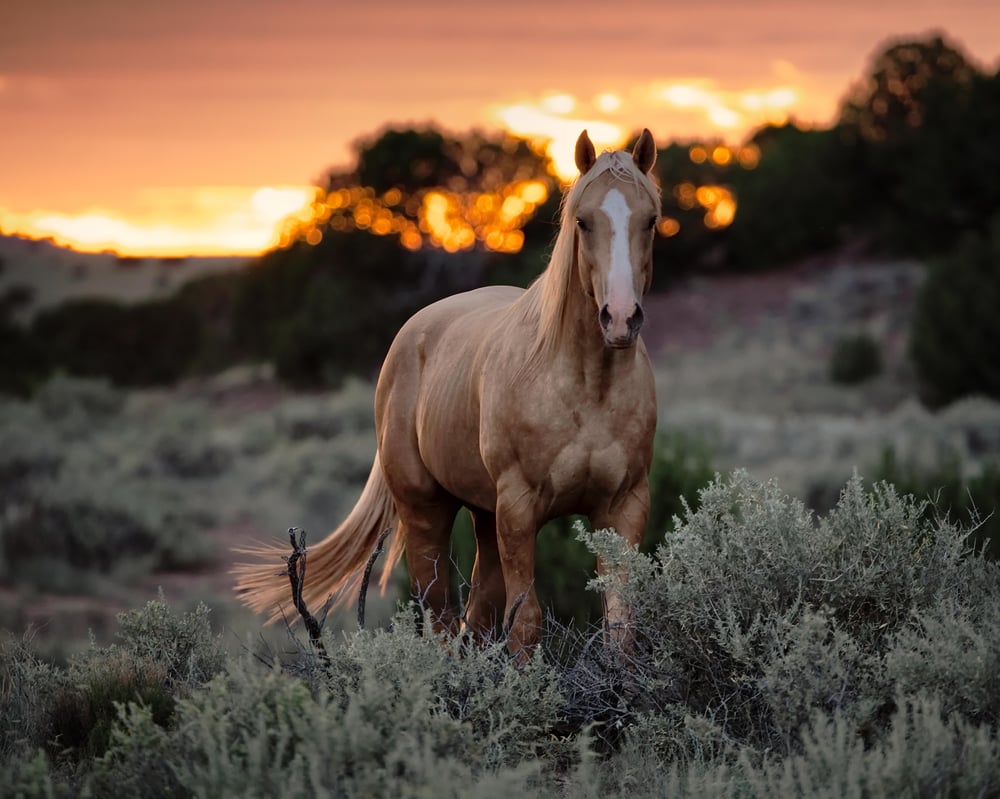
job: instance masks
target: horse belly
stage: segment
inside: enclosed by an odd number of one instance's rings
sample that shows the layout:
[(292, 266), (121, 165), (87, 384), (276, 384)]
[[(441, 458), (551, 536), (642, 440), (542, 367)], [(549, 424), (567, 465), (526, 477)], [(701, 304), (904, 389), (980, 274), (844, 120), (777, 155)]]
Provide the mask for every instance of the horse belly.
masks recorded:
[(474, 373), (474, 353), (451, 350), (447, 360), (441, 356), (450, 349), (439, 347), (434, 360), (428, 359), (416, 412), (416, 430), (420, 456), (428, 471), (443, 488), (465, 505), (490, 510), (495, 509), (496, 499), (495, 487), (485, 467), (480, 449), (479, 402), (471, 377)]
[(428, 470), (441, 486), (464, 505), (492, 511), (496, 504), (496, 490), (483, 462), (479, 446), (478, 426), (470, 425), (452, 416), (434, 413), (427, 416), (419, 426), (419, 445), (421, 457)]

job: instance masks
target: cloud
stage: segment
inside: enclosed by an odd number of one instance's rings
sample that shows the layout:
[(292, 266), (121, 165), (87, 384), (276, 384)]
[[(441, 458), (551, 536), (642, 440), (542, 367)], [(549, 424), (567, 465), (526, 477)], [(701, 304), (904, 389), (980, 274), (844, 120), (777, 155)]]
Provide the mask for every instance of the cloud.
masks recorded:
[(575, 176), (574, 144), (581, 130), (586, 129), (598, 148), (621, 146), (626, 136), (644, 126), (659, 130), (675, 138), (716, 136), (729, 139), (742, 138), (753, 129), (765, 123), (783, 123), (793, 111), (801, 106), (808, 80), (788, 61), (777, 61), (772, 66), (773, 82), (750, 85), (724, 84), (714, 79), (687, 77), (658, 80), (631, 86), (627, 92), (602, 91), (585, 100), (568, 92), (549, 91), (536, 97), (494, 106), (492, 116), (510, 131), (526, 137), (543, 140), (558, 174), (568, 180)]
[[(622, 128), (613, 123), (594, 118), (584, 118), (554, 113), (544, 97), (539, 103), (523, 103), (500, 107), (496, 111), (496, 116), (507, 129), (521, 136), (546, 140), (546, 151), (552, 160), (558, 174), (565, 179), (571, 179), (576, 173), (574, 154), (576, 141), (582, 130), (586, 129), (591, 139), (598, 148), (618, 145), (623, 137)], [(564, 101), (557, 106), (572, 111), (578, 106), (570, 95), (558, 95), (573, 101), (568, 103)]]

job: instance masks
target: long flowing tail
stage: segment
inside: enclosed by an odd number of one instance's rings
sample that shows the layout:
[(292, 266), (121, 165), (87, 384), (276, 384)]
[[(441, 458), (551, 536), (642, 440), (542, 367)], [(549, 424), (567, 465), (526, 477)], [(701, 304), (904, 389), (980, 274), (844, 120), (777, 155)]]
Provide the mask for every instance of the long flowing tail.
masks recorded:
[[(360, 498), (344, 522), (318, 544), (308, 547), (307, 568), (302, 595), (309, 608), (317, 613), (331, 595), (336, 595), (335, 605), (346, 604), (356, 598), (356, 590), (361, 580), (364, 567), (382, 530), (396, 525), (398, 515), (385, 479), (378, 453)], [(256, 612), (271, 613), (269, 623), (282, 618), (281, 606), (291, 606), (291, 593), (288, 576), (280, 573), (281, 560), (289, 554), (288, 545), (239, 548), (233, 551), (254, 557), (257, 562), (236, 564), (232, 572), (238, 576), (236, 590), (241, 600)], [(398, 533), (393, 538), (380, 583), (384, 593), (393, 567), (402, 555), (404, 543)]]

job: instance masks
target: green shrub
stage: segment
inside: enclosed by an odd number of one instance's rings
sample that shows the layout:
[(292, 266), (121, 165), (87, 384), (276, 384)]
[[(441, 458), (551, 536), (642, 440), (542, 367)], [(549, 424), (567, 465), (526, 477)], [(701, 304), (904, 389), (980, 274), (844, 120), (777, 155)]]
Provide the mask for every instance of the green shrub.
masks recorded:
[(1000, 399), (1000, 362), (996, 355), (1000, 342), (1000, 251), (1000, 214), (993, 219), (988, 236), (967, 234), (951, 254), (931, 261), (914, 310), (910, 346), (925, 401), (932, 406), (940, 406), (965, 396), (977, 394)]
[(152, 660), (137, 657), (117, 649), (95, 651), (72, 663), (69, 672), (69, 681), (56, 693), (49, 711), (48, 747), (51, 755), (79, 762), (104, 755), (111, 741), (111, 734), (119, 715), (119, 706), (133, 701), (149, 708), (155, 723), (165, 727), (174, 713), (175, 699), (168, 686), (166, 669)]
[(34, 409), (22, 403), (0, 399), (0, 502), (6, 504), (18, 498), (26, 487), (35, 480), (50, 478), (57, 474), (65, 458), (66, 444), (61, 442), (50, 432), (39, 428), (45, 426)]
[(0, 786), (4, 787), (6, 796), (12, 796), (19, 799), (75, 799), (79, 794), (72, 786), (60, 780), (53, 773), (52, 764), (44, 751), (39, 750), (32, 756), (0, 763)]
[(143, 474), (163, 478), (205, 483), (226, 473), (232, 466), (236, 454), (234, 445), (210, 426), (210, 409), (207, 404), (195, 401), (186, 403), (160, 415), (157, 426), (146, 435), (144, 443), (149, 449), (140, 468)]
[(888, 247), (918, 256), (949, 251), (967, 230), (984, 231), (1000, 206), (1000, 188), (992, 176), (1000, 172), (1000, 155), (981, 131), (993, 129), (1000, 119), (1000, 74), (993, 70), (983, 72), (958, 46), (937, 35), (921, 40), (897, 40), (875, 56), (868, 74), (852, 86), (841, 108), (840, 129), (855, 142), (855, 158), (850, 166), (859, 179), (857, 200), (865, 212), (866, 226)]
[(147, 709), (125, 709), (112, 747), (96, 769), (94, 785), (112, 785), (120, 778), (136, 782), (134, 774), (147, 775), (157, 782), (141, 786), (144, 791), (216, 796), (429, 795), (509, 795), (501, 791), (524, 791), (539, 774), (536, 753), (561, 747), (548, 733), (549, 721), (559, 713), (560, 699), (554, 674), (540, 660), (519, 671), (499, 648), (468, 652), (461, 658), (440, 639), (419, 637), (411, 613), (397, 615), (392, 632), (359, 633), (337, 643), (327, 639), (332, 661), (322, 670), (311, 660), (305, 680), (243, 660), (177, 705), (175, 720), (164, 733)]
[(861, 333), (840, 337), (834, 344), (830, 365), (830, 377), (837, 384), (852, 385), (863, 382), (879, 374), (882, 369), (882, 359), (878, 343), (868, 334)]
[(193, 611), (178, 614), (169, 607), (161, 595), (158, 600), (148, 602), (143, 609), (118, 614), (120, 648), (135, 657), (145, 659), (157, 664), (165, 670), (167, 681), (171, 686), (184, 685), (191, 687), (200, 686), (222, 671), (225, 664), (225, 653), (218, 638), (213, 635), (209, 621), (210, 609), (200, 602)]
[[(701, 508), (691, 513), (652, 557), (624, 550), (616, 536), (604, 533), (584, 536), (604, 559), (622, 564), (629, 577), (619, 588), (633, 610), (642, 670), (640, 700), (631, 712), (657, 712), (681, 702), (687, 713), (713, 721), (723, 739), (755, 751), (794, 752), (799, 745), (798, 729), (817, 707), (854, 717), (858, 725), (875, 724), (894, 699), (881, 662), (899, 633), (917, 624), (921, 614), (936, 608), (941, 598), (958, 594), (966, 566), (963, 532), (946, 523), (930, 524), (922, 518), (923, 504), (898, 496), (890, 486), (881, 483), (868, 495), (857, 476), (847, 485), (835, 510), (817, 522), (798, 501), (782, 495), (773, 484), (760, 485), (738, 472), (731, 479), (714, 481), (701, 495)], [(611, 576), (597, 580), (596, 585), (615, 585), (621, 581)]]
[[(57, 377), (42, 387), (33, 403), (5, 401), (0, 419), (0, 581), (58, 592), (93, 591), (106, 585), (109, 578), (127, 582), (157, 569), (202, 566), (215, 556), (215, 543), (205, 532), (213, 520), (206, 500), (178, 480), (163, 480), (163, 476), (182, 478), (197, 467), (201, 476), (206, 476), (205, 460), (230, 451), (211, 435), (197, 432), (198, 413), (161, 414), (152, 442), (120, 392), (105, 382)], [(161, 446), (163, 441), (186, 443), (186, 448)], [(187, 426), (188, 437), (176, 435), (175, 427)], [(219, 465), (209, 460), (216, 472)]]
[(716, 473), (712, 466), (711, 452), (707, 445), (695, 438), (680, 432), (671, 430), (659, 432), (655, 441), (653, 458), (649, 478), (651, 504), (646, 536), (641, 545), (642, 552), (653, 552), (674, 529), (678, 518), (688, 509), (697, 510), (700, 502), (700, 492), (709, 484)]
[(0, 574), (5, 580), (50, 591), (77, 591), (109, 576), (128, 581), (153, 571), (203, 565), (215, 556), (214, 543), (203, 533), (210, 520), (193, 511), (170, 507), (167, 498), (137, 495), (129, 485), (113, 484), (97, 475), (90, 482), (79, 484), (64, 475), (57, 479), (34, 481), (0, 521)]
[(155, 447), (156, 460), (166, 475), (182, 479), (199, 480), (216, 477), (226, 472), (232, 464), (233, 453), (209, 438), (200, 437), (191, 433), (186, 434), (168, 433), (158, 437)]
[(968, 544), (988, 558), (996, 560), (1000, 559), (1000, 464), (993, 462), (984, 464), (979, 474), (969, 477), (964, 476), (962, 465), (957, 457), (944, 457), (931, 469), (921, 468), (914, 463), (901, 463), (893, 448), (887, 448), (873, 471), (874, 479), (891, 483), (902, 493), (909, 494), (926, 501), (923, 516), (928, 522), (938, 517), (950, 519), (969, 531)]
[(803, 751), (780, 762), (773, 759), (757, 769), (744, 760), (742, 764), (751, 796), (814, 797), (873, 796), (985, 796), (1000, 791), (1000, 743), (987, 727), (975, 725), (957, 715), (943, 714), (939, 701), (924, 694), (907, 701), (894, 720), (888, 733), (875, 747), (867, 748), (852, 719), (838, 713), (831, 716), (817, 714), (812, 723), (803, 733)]
[(132, 571), (140, 561), (147, 561), (138, 571), (148, 571), (155, 560), (158, 535), (155, 529), (124, 508), (116, 508), (107, 503), (93, 503), (84, 498), (67, 498), (56, 491), (43, 496), (36, 495), (22, 505), (17, 518), (5, 520), (0, 528), (5, 578), (58, 590), (72, 589), (72, 585), (60, 585), (60, 571), (65, 568), (68, 572), (108, 574), (115, 573), (117, 565), (126, 565)]
[(901, 693), (914, 694), (923, 691), (938, 696), (946, 713), (959, 712), (964, 718), (996, 727), (1000, 720), (1000, 673), (995, 666), (1000, 660), (1000, 591), (995, 581), (985, 579), (979, 586), (978, 595), (959, 599), (943, 598), (932, 608), (916, 617), (913, 624), (901, 630), (895, 637), (885, 662), (887, 676)]
[[(801, 731), (802, 750), (788, 757), (766, 756), (730, 749), (719, 755), (708, 755), (686, 763), (660, 757), (655, 746), (655, 732), (640, 724), (631, 729), (623, 748), (598, 767), (578, 768), (570, 777), (569, 789), (573, 796), (672, 797), (679, 799), (769, 799), (773, 797), (810, 799), (814, 797), (993, 796), (1000, 787), (1000, 743), (988, 726), (978, 726), (956, 714), (948, 714), (934, 696), (919, 695), (905, 701), (884, 737), (872, 745), (859, 735), (855, 720), (841, 713), (815, 713)], [(705, 735), (691, 718), (675, 726), (699, 739)]]
[(46, 420), (56, 426), (60, 434), (75, 438), (94, 432), (95, 427), (102, 427), (118, 418), (125, 407), (125, 394), (109, 384), (107, 380), (75, 378), (57, 374), (41, 387), (34, 399), (41, 414)]
[(102, 756), (94, 759), (85, 780), (87, 787), (95, 797), (139, 796), (148, 797), (187, 797), (195, 795), (179, 783), (175, 765), (175, 748), (172, 744), (171, 733), (155, 719), (153, 711), (149, 706), (129, 702), (118, 706), (118, 722), (111, 731), (109, 746)]
[(923, 504), (881, 483), (868, 492), (855, 476), (831, 513), (818, 519), (776, 488), (738, 473), (714, 480), (652, 555), (629, 549), (611, 532), (581, 533), (593, 551), (622, 568), (594, 585), (620, 593), (631, 605), (633, 636), (625, 648), (605, 642), (599, 629), (552, 626), (528, 665), (516, 666), (500, 642), (479, 650), (454, 639), (419, 634), (416, 613), (404, 608), (386, 629), (323, 637), (326, 657), (297, 642), (281, 666), (273, 654), (222, 659), (202, 609), (180, 618), (161, 601), (121, 617), (122, 639), (110, 648), (89, 650), (63, 669), (39, 663), (23, 641), (0, 648), (0, 778), (26, 795), (259, 796), (391, 795), (494, 796), (522, 795), (732, 797), (995, 795), (1000, 789), (1000, 679), (1000, 566), (967, 550), (965, 530), (923, 514)]
[(374, 434), (373, 393), (371, 384), (355, 379), (350, 379), (339, 392), (323, 396), (318, 402), (316, 398), (293, 398), (282, 403), (276, 413), (276, 426), (279, 433), (293, 443), (309, 439), (332, 440), (345, 433), (357, 432)]
[(173, 612), (162, 599), (148, 603), (144, 608), (119, 615), (120, 643), (107, 647), (93, 647), (73, 658), (66, 669), (56, 669), (35, 659), (26, 641), (10, 638), (0, 649), (0, 705), (5, 721), (0, 740), (0, 755), (25, 755), (43, 747), (55, 761), (76, 764), (101, 757), (111, 744), (121, 708), (131, 703), (141, 704), (153, 724), (165, 729), (172, 719), (177, 701), (224, 669), (225, 654), (208, 623), (208, 610), (203, 604), (190, 613)]
[(188, 318), (196, 318), (200, 333), (197, 347), (189, 367), (191, 372), (201, 375), (214, 374), (234, 364), (237, 360), (232, 333), (232, 319), (236, 293), (243, 269), (235, 269), (231, 271), (207, 274), (189, 279), (177, 288), (169, 300), (173, 308)]
[(19, 639), (7, 633), (0, 645), (0, 715), (5, 721), (0, 727), (0, 762), (7, 756), (27, 750), (33, 752), (45, 745), (48, 738), (49, 709), (57, 692), (66, 681), (64, 672), (52, 665), (39, 660), (32, 651), (30, 633)]
[(751, 143), (760, 149), (760, 162), (754, 170), (733, 170), (732, 175), (737, 202), (736, 212), (731, 226), (725, 233), (729, 257), (733, 264), (744, 269), (773, 268), (838, 246), (845, 238), (852, 224), (859, 216), (857, 176), (849, 149), (845, 145), (838, 129), (803, 130), (790, 123), (780, 126), (765, 126), (755, 133)]
[[(461, 281), (468, 278), (468, 271), (458, 268), (462, 256), (449, 256), (431, 263), (436, 256), (406, 250), (390, 237), (374, 236), (359, 230), (348, 233), (327, 231), (318, 245), (312, 247), (303, 240), (268, 253), (241, 274), (234, 301), (232, 322), (233, 340), (244, 357), (266, 359), (275, 365), (276, 374), (284, 381), (299, 387), (338, 386), (350, 375), (370, 376), (376, 371), (397, 330), (416, 310), (432, 301), (461, 288)], [(434, 280), (426, 279), (434, 268)]]

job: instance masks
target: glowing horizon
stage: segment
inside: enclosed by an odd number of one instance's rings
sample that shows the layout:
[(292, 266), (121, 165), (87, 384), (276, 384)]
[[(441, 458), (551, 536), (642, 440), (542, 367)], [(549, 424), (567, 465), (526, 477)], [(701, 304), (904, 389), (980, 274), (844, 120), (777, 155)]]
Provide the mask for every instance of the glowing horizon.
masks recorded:
[[(315, 187), (293, 186), (266, 186), (262, 187), (198, 187), (190, 190), (178, 189), (146, 190), (141, 206), (155, 205), (130, 214), (98, 206), (74, 214), (44, 208), (21, 213), (0, 207), (0, 232), (38, 239), (50, 239), (57, 244), (82, 252), (97, 253), (111, 251), (123, 256), (146, 257), (247, 256), (259, 254), (279, 244), (282, 226), (287, 219), (308, 205), (315, 193)], [(167, 210), (166, 215), (156, 210), (157, 198)]]
[[(16, 210), (0, 207), (0, 231), (33, 238), (48, 239), (81, 252), (111, 252), (134, 257), (174, 257), (220, 255), (254, 256), (280, 244), (289, 219), (306, 213), (317, 188), (285, 185), (256, 187), (214, 186), (143, 190), (133, 211), (94, 206), (74, 213), (50, 209)], [(724, 140), (736, 133), (743, 138), (754, 128), (770, 122), (784, 122), (799, 101), (800, 91), (786, 84), (740, 90), (725, 89), (707, 79), (688, 79), (657, 82), (634, 88), (628, 96), (605, 90), (586, 98), (567, 92), (549, 91), (536, 98), (492, 106), (486, 113), (506, 131), (535, 142), (550, 158), (557, 176), (566, 183), (575, 178), (574, 145), (583, 128), (599, 149), (620, 147), (634, 130), (628, 120), (652, 116), (664, 109), (694, 114), (703, 133), (691, 140)]]
[[(792, 119), (808, 125), (826, 125), (834, 118), (839, 100), (890, 41), (943, 34), (972, 60), (995, 70), (1000, 5), (971, 0), (924, 4), (846, 0), (835, 9), (778, 0), (755, 4), (724, 0), (706, 6), (623, 1), (609, 14), (605, 2), (578, 0), (572, 8), (523, 0), (479, 4), (475, 14), (456, 14), (453, 2), (342, 4), (307, 0), (292, 7), (229, 0), (134, 4), (125, 15), (115, 5), (56, 1), (15, 4), (4, 15), (0, 72), (0, 230), (58, 239), (84, 249), (111, 248), (130, 253), (260, 252), (281, 234), (272, 210), (253, 206), (253, 192), (284, 187), (305, 195), (318, 176), (353, 160), (352, 143), (385, 127), (436, 125), (449, 132), (502, 128), (527, 137), (550, 154), (563, 180), (572, 176), (572, 143), (585, 126), (601, 148), (617, 146), (646, 126), (659, 142), (721, 141), (731, 148), (762, 122)], [(150, 187), (185, 187), (153, 198)]]

